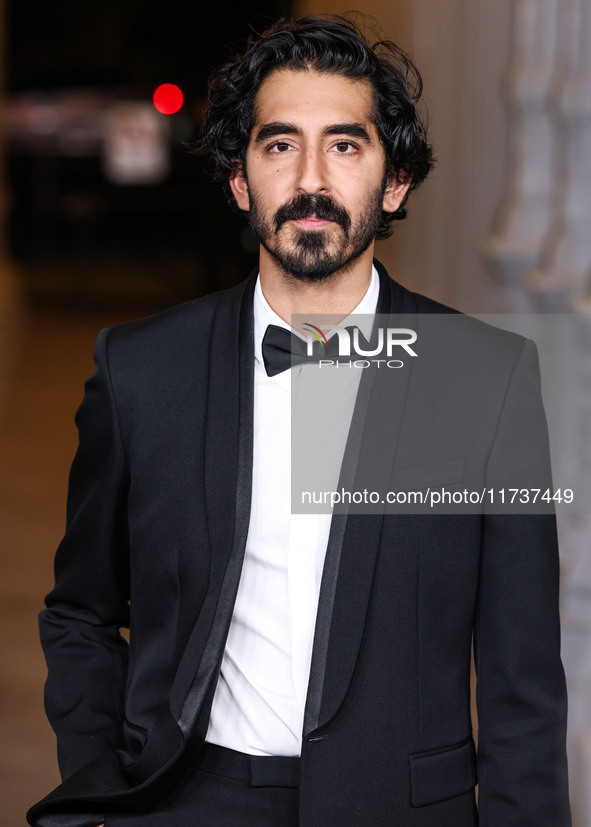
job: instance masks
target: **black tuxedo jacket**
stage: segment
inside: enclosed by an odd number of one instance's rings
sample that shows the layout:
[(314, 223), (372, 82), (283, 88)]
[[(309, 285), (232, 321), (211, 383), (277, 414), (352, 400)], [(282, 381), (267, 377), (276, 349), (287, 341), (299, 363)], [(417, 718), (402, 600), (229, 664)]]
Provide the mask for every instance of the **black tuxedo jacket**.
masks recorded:
[[(30, 825), (96, 825), (112, 812), (137, 811), (171, 791), (185, 760), (203, 741), (239, 579), (248, 527), (251, 492), (253, 392), (253, 278), (233, 290), (200, 299), (158, 315), (100, 332), (95, 351), (96, 371), (86, 384), (84, 400), (77, 414), (80, 442), (70, 476), (67, 531), (56, 555), (56, 584), (39, 621), (49, 669), (45, 705), (57, 735), (63, 783), (28, 812)], [(303, 736), (300, 814), (302, 827), (356, 825), (420, 827), (566, 827), (570, 824), (565, 747), (566, 693), (559, 652), (558, 555), (553, 515), (445, 514), (333, 516), (320, 596)], [(531, 470), (532, 484), (547, 472), (547, 441), (533, 344), (476, 322), (467, 325), (459, 349), (470, 351), (482, 382), (449, 380), (440, 368), (432, 402), (418, 421), (407, 413), (414, 380), (391, 398), (387, 432), (380, 443), (399, 488), (406, 482), (487, 484), (507, 457), (536, 456), (540, 465)], [(426, 315), (447, 310), (391, 281), (381, 266), (379, 312), (410, 313), (419, 329)], [(479, 739), (476, 756), (470, 718), (470, 653), (473, 634), (478, 680)], [(443, 365), (458, 359), (457, 345), (442, 344)], [(130, 624), (129, 647), (118, 631)], [(479, 807), (476, 811), (474, 787), (479, 780)]]

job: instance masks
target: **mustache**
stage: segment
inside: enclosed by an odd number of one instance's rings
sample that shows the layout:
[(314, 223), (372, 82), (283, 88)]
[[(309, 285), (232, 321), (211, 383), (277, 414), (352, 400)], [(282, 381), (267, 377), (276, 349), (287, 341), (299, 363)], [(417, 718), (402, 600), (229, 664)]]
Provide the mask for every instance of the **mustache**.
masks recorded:
[(304, 219), (314, 216), (319, 219), (332, 221), (340, 225), (347, 235), (350, 228), (351, 219), (346, 209), (337, 203), (329, 196), (321, 194), (313, 195), (306, 193), (301, 193), (289, 202), (278, 209), (274, 217), (275, 223), (275, 232), (277, 232), (286, 221)]

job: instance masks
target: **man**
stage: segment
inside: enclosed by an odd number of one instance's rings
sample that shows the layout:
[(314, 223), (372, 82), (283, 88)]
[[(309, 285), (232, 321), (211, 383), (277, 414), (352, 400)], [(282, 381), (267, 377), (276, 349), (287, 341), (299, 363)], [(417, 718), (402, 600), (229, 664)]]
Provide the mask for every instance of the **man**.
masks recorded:
[[(420, 331), (445, 309), (400, 287), (372, 259), (375, 239), (404, 214), (404, 201), (430, 170), (431, 154), (416, 107), (421, 82), (412, 64), (390, 43), (370, 47), (352, 23), (336, 18), (308, 18), (273, 26), (213, 77), (204, 140), (218, 176), (260, 240), (260, 271), (239, 287), (100, 334), (95, 351), (96, 368), (77, 416), (81, 443), (71, 471), (67, 531), (56, 558), (56, 583), (40, 621), (49, 670), (45, 705), (57, 735), (63, 783), (27, 815), (33, 825), (299, 825), (565, 826), (570, 823), (565, 752), (565, 687), (559, 652), (558, 563), (554, 518), (546, 514), (292, 514), (290, 507), (290, 378), (303, 375), (280, 342), (294, 314), (333, 314), (349, 323), (349, 314), (406, 314)], [(533, 347), (523, 339), (471, 323), (441, 345), (435, 371), (424, 371), (420, 357), (400, 384), (371, 371), (383, 403), (345, 411), (352, 435), (361, 434), (352, 475), (357, 483), (377, 465), (389, 481), (497, 484), (507, 463), (528, 485), (547, 470), (547, 447)], [(476, 757), (470, 723), (470, 651), (473, 632), (478, 679), (479, 749)], [(456, 374), (441, 365), (469, 350), (477, 355)], [(129, 648), (118, 631), (130, 626)]]

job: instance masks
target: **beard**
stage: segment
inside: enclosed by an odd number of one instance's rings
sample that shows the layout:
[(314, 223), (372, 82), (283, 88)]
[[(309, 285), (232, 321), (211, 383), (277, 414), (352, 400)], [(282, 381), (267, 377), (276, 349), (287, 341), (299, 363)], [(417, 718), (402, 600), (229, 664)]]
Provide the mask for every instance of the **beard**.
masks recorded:
[[(250, 205), (249, 218), (251, 230), (261, 244), (280, 266), (284, 272), (296, 280), (315, 283), (327, 280), (337, 272), (348, 268), (370, 245), (376, 237), (381, 224), (383, 198), (387, 182), (385, 176), (381, 186), (369, 195), (357, 220), (353, 223), (348, 211), (329, 196), (302, 193), (278, 209), (271, 219), (264, 215), (256, 194), (249, 190)], [(313, 217), (334, 222), (332, 226), (323, 229), (307, 230), (297, 227), (288, 227), (281, 236), (280, 231), (286, 222)]]

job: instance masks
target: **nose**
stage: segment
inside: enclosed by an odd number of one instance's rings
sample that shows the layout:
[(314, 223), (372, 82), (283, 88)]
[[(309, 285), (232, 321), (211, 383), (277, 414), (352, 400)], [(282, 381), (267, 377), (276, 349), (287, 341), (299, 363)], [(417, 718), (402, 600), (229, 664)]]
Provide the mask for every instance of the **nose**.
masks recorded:
[(310, 147), (301, 153), (300, 158), (298, 171), (297, 188), (298, 192), (311, 194), (326, 193), (328, 189), (328, 173), (325, 156), (321, 150)]

